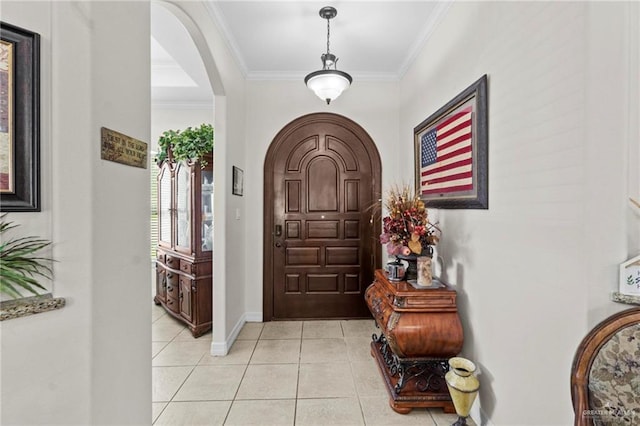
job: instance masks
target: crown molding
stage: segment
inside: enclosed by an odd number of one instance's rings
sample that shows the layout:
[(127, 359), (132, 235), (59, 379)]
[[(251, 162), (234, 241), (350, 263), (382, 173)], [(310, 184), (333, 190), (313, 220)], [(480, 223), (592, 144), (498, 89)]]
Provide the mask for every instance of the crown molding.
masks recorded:
[(211, 109), (213, 112), (214, 106), (214, 102), (199, 101), (195, 101), (191, 102), (187, 101), (153, 101), (152, 99), (151, 105), (152, 109), (167, 109), (190, 110), (196, 110)]
[[(257, 71), (253, 72), (249, 72), (246, 78), (249, 81), (297, 81), (304, 82), (304, 78), (310, 72), (288, 72), (266, 71)], [(399, 81), (399, 76), (395, 73), (383, 73), (361, 72), (353, 72), (347, 71), (353, 78), (354, 82), (361, 81)]]
[[(349, 72), (356, 79), (360, 81), (398, 81), (402, 79), (410, 67), (414, 63), (426, 42), (446, 15), (455, 0), (443, 0), (436, 2), (433, 13), (428, 16), (422, 31), (411, 46), (404, 60), (400, 65), (396, 73)], [(224, 41), (245, 79), (251, 81), (279, 81), (302, 80), (308, 72), (303, 73), (297, 72), (255, 71), (250, 71), (234, 37), (232, 32), (226, 24), (222, 12), (215, 1), (205, 1), (204, 4), (208, 14), (220, 31)]]
[(204, 1), (205, 8), (214, 23), (220, 31), (226, 44), (238, 66), (244, 78), (246, 79), (249, 73), (248, 68), (235, 39), (225, 22), (223, 18), (222, 13), (214, 1)]
[(416, 39), (410, 48), (408, 53), (398, 70), (398, 78), (402, 79), (412, 64), (414, 63), (429, 37), (432, 35), (436, 28), (444, 18), (455, 0), (438, 1), (432, 13), (428, 18), (420, 35)]

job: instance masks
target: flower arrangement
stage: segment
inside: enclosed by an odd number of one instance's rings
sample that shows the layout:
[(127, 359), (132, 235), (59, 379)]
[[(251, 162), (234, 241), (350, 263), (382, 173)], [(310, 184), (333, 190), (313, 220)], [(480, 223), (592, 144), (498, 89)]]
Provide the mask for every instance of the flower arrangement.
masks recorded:
[(401, 188), (393, 187), (389, 190), (384, 206), (390, 214), (383, 218), (383, 232), (380, 236), (380, 242), (387, 245), (387, 251), (389, 255), (402, 255), (407, 256), (413, 254), (419, 255), (430, 246), (435, 245), (439, 239), (437, 235), (439, 229), (428, 220), (428, 214), (424, 203), (420, 198), (407, 184)]

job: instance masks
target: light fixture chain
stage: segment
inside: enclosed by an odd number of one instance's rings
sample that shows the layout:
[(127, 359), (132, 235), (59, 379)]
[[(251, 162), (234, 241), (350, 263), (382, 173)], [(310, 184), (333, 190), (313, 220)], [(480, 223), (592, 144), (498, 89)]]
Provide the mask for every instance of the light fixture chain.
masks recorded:
[(331, 53), (330, 52), (330, 18), (327, 18), (327, 54)]

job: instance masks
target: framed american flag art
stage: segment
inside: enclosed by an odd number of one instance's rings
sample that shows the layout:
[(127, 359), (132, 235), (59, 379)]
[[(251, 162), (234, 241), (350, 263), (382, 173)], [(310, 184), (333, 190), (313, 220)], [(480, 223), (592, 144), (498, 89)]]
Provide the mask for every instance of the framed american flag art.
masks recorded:
[(488, 209), (488, 125), (487, 76), (484, 75), (452, 100), (414, 128), (415, 164), (415, 187), (428, 208), (463, 209)]
[(41, 212), (40, 199), (40, 38), (39, 34), (9, 24), (5, 22), (0, 22), (0, 212)]

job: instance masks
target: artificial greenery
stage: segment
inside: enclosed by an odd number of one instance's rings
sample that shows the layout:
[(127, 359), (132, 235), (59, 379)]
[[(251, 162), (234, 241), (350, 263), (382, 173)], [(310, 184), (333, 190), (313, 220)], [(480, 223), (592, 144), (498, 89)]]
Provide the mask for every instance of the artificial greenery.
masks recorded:
[[(18, 289), (26, 290), (36, 295), (40, 293), (35, 289), (46, 290), (44, 286), (37, 282), (36, 277), (42, 277), (51, 280), (53, 271), (50, 265), (53, 260), (47, 257), (41, 257), (38, 253), (43, 249), (51, 245), (50, 241), (38, 237), (28, 236), (29, 237), (12, 238), (6, 241), (3, 239), (0, 243), (0, 293), (16, 298), (24, 297)], [(12, 222), (6, 222), (5, 215), (0, 216), (0, 236), (4, 236), (5, 232), (18, 226)]]
[(155, 158), (156, 162), (159, 164), (166, 159), (170, 150), (175, 161), (191, 161), (200, 160), (202, 167), (206, 166), (207, 162), (203, 160), (204, 154), (212, 152), (214, 140), (214, 130), (212, 124), (203, 124), (196, 128), (188, 127), (184, 130), (168, 130), (162, 133), (158, 141), (159, 151)]

